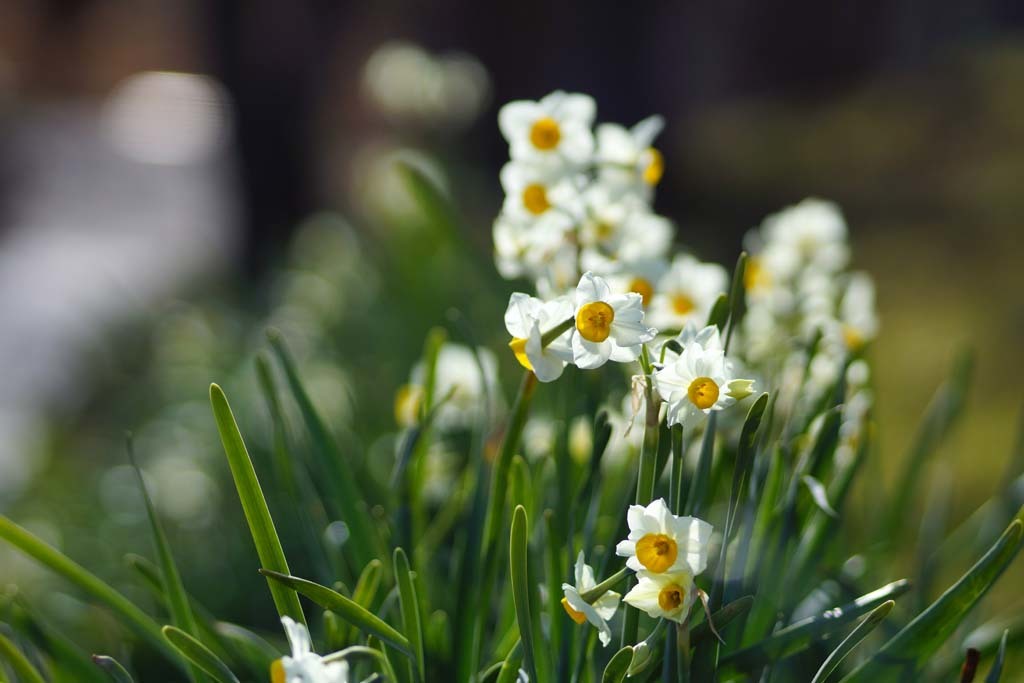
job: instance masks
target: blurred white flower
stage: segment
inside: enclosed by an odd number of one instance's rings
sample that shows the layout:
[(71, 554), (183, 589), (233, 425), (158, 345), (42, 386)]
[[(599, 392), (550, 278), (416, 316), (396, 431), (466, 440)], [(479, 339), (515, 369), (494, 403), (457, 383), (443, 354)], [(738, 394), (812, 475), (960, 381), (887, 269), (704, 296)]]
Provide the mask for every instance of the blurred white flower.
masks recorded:
[(664, 169), (663, 155), (651, 145), (664, 126), (664, 119), (659, 116), (651, 116), (641, 121), (630, 129), (611, 123), (601, 124), (596, 128), (598, 175), (601, 182), (611, 187), (649, 197), (654, 187), (660, 182)]
[[(475, 350), (455, 343), (445, 343), (439, 351), (436, 364), (432, 402), (437, 411), (433, 424), (441, 430), (468, 428), (482, 417), (486, 410), (495, 408), (499, 389), (497, 383), (497, 361), (492, 351), (482, 347)], [(417, 422), (425, 391), (426, 367), (421, 361), (413, 368), (409, 383), (398, 390), (395, 402), (396, 421), (402, 426), (409, 426)]]
[(726, 270), (718, 264), (704, 263), (689, 255), (680, 255), (674, 259), (669, 270), (658, 282), (648, 307), (649, 322), (660, 330), (681, 329), (690, 321), (701, 325), (707, 321), (711, 310), (718, 297), (728, 291), (728, 276)]
[(834, 273), (844, 267), (848, 261), (847, 228), (841, 213), (835, 203), (813, 198), (809, 198), (778, 213), (768, 216), (762, 224), (762, 233), (767, 244), (780, 248), (787, 248), (799, 258), (799, 263), (805, 266)]
[(590, 162), (594, 148), (594, 141), (591, 129), (596, 111), (594, 100), (586, 95), (555, 91), (539, 101), (514, 101), (503, 106), (499, 113), (499, 128), (510, 146), (510, 154), (513, 160), (530, 161), (544, 164), (580, 166)]
[(531, 163), (513, 161), (506, 164), (502, 169), (500, 175), (501, 184), (506, 194), (503, 209), (508, 216), (520, 221), (531, 221), (551, 211), (562, 211), (572, 217), (578, 216), (581, 210), (580, 187), (583, 181), (576, 173), (567, 172), (562, 167), (554, 167)]
[(619, 593), (609, 590), (595, 600), (592, 604), (583, 599), (581, 594), (595, 588), (597, 584), (592, 567), (586, 564), (583, 550), (578, 555), (574, 570), (575, 585), (567, 583), (562, 584), (564, 596), (561, 603), (569, 616), (578, 624), (588, 621), (599, 631), (599, 639), (603, 646), (607, 646), (611, 641), (611, 632), (607, 621), (612, 618), (617, 610), (621, 597)]
[(543, 335), (573, 318), (573, 305), (570, 297), (561, 297), (548, 302), (518, 292), (511, 295), (505, 315), (506, 330), (513, 337), (509, 345), (521, 365), (535, 374), (541, 382), (550, 382), (560, 377), (566, 364), (572, 360), (571, 333), (569, 328), (545, 346), (542, 342)]

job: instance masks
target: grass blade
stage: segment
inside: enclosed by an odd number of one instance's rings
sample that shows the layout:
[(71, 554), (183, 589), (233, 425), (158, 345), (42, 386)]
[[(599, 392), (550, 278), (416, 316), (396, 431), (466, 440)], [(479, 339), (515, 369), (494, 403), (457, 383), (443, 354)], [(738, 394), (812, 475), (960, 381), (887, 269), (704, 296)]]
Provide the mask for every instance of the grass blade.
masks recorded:
[(1003, 534), (984, 556), (951, 587), (930, 606), (881, 648), (879, 652), (844, 679), (844, 683), (879, 683), (907, 680), (915, 674), (932, 654), (942, 646), (972, 608), (1009, 565), (1020, 549), (1024, 523), (1024, 507)]
[(731, 665), (742, 671), (751, 671), (772, 662), (780, 660), (806, 648), (808, 644), (822, 639), (884, 603), (910, 590), (910, 582), (901, 579), (865, 595), (846, 605), (828, 610), (822, 614), (801, 620), (782, 629), (755, 644), (724, 656), (721, 663)]
[[(135, 458), (130, 434), (126, 441), (126, 448), (131, 465), (136, 474), (143, 497), (159, 565), (160, 581), (172, 622), (177, 628), (194, 637), (198, 637), (198, 627), (189, 603), (189, 599), (169, 545), (166, 535), (158, 518), (141, 471)], [(206, 681), (205, 677), (194, 667), (190, 665), (189, 678), (194, 681)]]
[[(357, 582), (352, 594), (352, 600), (369, 611), (372, 610), (372, 606), (378, 592), (382, 576), (383, 566), (379, 559), (374, 559), (365, 566)], [(357, 629), (349, 624), (348, 630), (345, 636), (345, 641), (350, 643), (355, 641), (357, 637)]]
[[(210, 398), (218, 429), (229, 465), (260, 561), (264, 567), (286, 575), (290, 573), (280, 541), (252, 463), (225, 395), (218, 385), (212, 384), (210, 388)], [(288, 616), (297, 622), (305, 625), (305, 619), (296, 592), (283, 584), (267, 581), (279, 616)]]
[(320, 606), (331, 611), (366, 633), (373, 635), (409, 655), (413, 654), (409, 640), (390, 625), (366, 609), (337, 592), (314, 582), (266, 569), (260, 569), (260, 573), (272, 580), (304, 595)]
[(413, 680), (424, 680), (425, 671), (423, 642), (422, 621), (417, 598), (417, 594), (406, 553), (400, 548), (396, 548), (394, 552), (394, 569), (396, 581), (399, 591), (399, 602), (404, 631), (409, 641), (410, 648), (416, 657), (409, 662)]
[[(725, 605), (720, 609), (712, 614), (710, 620), (720, 632), (727, 625), (750, 610), (754, 602), (754, 598), (751, 594), (739, 598)], [(696, 646), (705, 638), (712, 634), (708, 620), (705, 620), (694, 626), (690, 632), (691, 646)]]
[(999, 683), (1005, 661), (1006, 649), (1009, 630), (1004, 630), (1000, 643), (996, 659), (985, 680), (985, 683)]
[(519, 630), (526, 671), (531, 681), (541, 680), (537, 677), (536, 654), (529, 597), (527, 554), (528, 534), (526, 511), (521, 505), (517, 505), (513, 514), (510, 539), (510, 575), (515, 612)]
[(239, 683), (238, 679), (230, 670), (212, 651), (191, 635), (173, 626), (168, 625), (163, 627), (163, 633), (165, 637), (180, 653), (197, 667), (221, 683)]
[(0, 632), (0, 660), (6, 660), (11, 667), (20, 683), (47, 683), (42, 676), (30, 662), (26, 656), (4, 635)]
[(177, 665), (181, 665), (181, 661), (174, 650), (170, 648), (162, 636), (159, 625), (120, 593), (68, 557), (4, 516), (0, 514), (0, 537), (12, 545), (77, 586), (92, 597), (112, 610), (123, 622)]
[(325, 482), (331, 492), (333, 501), (337, 506), (351, 533), (350, 541), (355, 568), (363, 567), (372, 559), (383, 555), (377, 545), (377, 536), (360, 489), (352, 477), (352, 463), (345, 463), (333, 437), (315, 408), (299, 376), (295, 362), (280, 332), (276, 330), (268, 330), (267, 337), (281, 365), (295, 401), (299, 408), (312, 439)]
[(882, 621), (886, 618), (894, 605), (894, 601), (890, 600), (881, 604), (865, 617), (863, 621), (830, 653), (819, 669), (811, 683), (825, 683), (831, 674), (851, 651)]
[(105, 672), (109, 678), (117, 683), (134, 683), (133, 679), (125, 668), (115, 659), (111, 657), (102, 655), (93, 655), (92, 660), (96, 666)]
[(633, 649), (630, 645), (620, 649), (609, 661), (605, 668), (601, 679), (602, 683), (622, 683), (626, 677), (633, 655)]

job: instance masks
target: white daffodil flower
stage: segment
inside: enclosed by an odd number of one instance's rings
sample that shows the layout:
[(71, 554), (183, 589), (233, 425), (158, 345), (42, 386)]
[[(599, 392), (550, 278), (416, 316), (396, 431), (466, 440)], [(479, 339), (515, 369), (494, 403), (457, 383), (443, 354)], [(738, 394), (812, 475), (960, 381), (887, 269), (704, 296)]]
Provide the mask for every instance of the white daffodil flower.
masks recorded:
[[(497, 359), (490, 349), (481, 347), (476, 350), (459, 344), (447, 343), (441, 347), (436, 361), (433, 403), (438, 408), (433, 424), (442, 430), (469, 427), (477, 421), (485, 410), (485, 398), (496, 398), (497, 376)], [(395, 412), (399, 425), (408, 427), (417, 422), (426, 379), (426, 367), (421, 361), (412, 370), (409, 383), (401, 388), (396, 397)], [(444, 404), (438, 404), (444, 398)]]
[(649, 322), (660, 330), (683, 328), (688, 322), (704, 323), (708, 319), (711, 309), (720, 295), (728, 291), (728, 275), (724, 268), (718, 264), (704, 263), (689, 255), (681, 255), (674, 259), (669, 270), (658, 282), (647, 310)]
[(857, 351), (877, 335), (879, 324), (875, 307), (875, 289), (873, 280), (868, 274), (859, 272), (851, 275), (850, 279), (839, 305), (839, 321), (842, 327), (843, 338), (848, 350)]
[[(753, 380), (734, 378), (734, 364), (725, 357), (717, 327), (710, 326), (695, 334), (691, 330), (684, 330), (679, 339), (683, 352), (653, 374), (655, 388), (668, 405), (667, 418), (669, 423), (691, 426), (713, 411), (720, 411), (751, 394), (753, 390)], [(690, 339), (683, 339), (688, 335), (692, 335)]]
[(616, 554), (627, 558), (626, 566), (638, 572), (645, 571), (655, 574), (686, 571), (693, 577), (703, 572), (707, 565), (712, 526), (708, 523), (697, 518), (673, 515), (663, 499), (658, 499), (646, 506), (632, 504), (626, 513), (629, 530), (627, 538), (616, 545)]
[(846, 223), (840, 211), (834, 203), (818, 199), (810, 198), (767, 217), (762, 224), (762, 232), (766, 245), (790, 249), (797, 255), (804, 266), (835, 273), (845, 266), (849, 258)]
[(570, 297), (562, 297), (546, 302), (523, 293), (512, 293), (504, 318), (506, 329), (513, 338), (509, 345), (521, 365), (535, 374), (541, 382), (550, 382), (560, 377), (567, 363), (572, 360), (571, 332), (568, 328), (545, 347), (542, 343), (542, 335), (573, 318), (573, 305)]
[(575, 325), (572, 335), (573, 362), (580, 368), (591, 369), (602, 366), (610, 359), (617, 362), (631, 362), (639, 357), (642, 344), (653, 339), (658, 331), (643, 324), (644, 315), (641, 296), (637, 293), (613, 294), (607, 282), (602, 278), (587, 271), (581, 278), (574, 294), (574, 307)]
[(579, 216), (582, 207), (581, 192), (582, 178), (575, 173), (567, 172), (560, 168), (531, 163), (512, 161), (503, 166), (500, 175), (500, 180), (506, 195), (503, 207), (504, 212), (509, 216), (522, 221), (531, 221), (552, 211), (561, 211), (573, 216)]
[(680, 624), (685, 620), (697, 596), (697, 589), (694, 583), (692, 573), (685, 567), (679, 571), (663, 573), (652, 573), (644, 570), (637, 573), (638, 583), (624, 596), (623, 601), (655, 618), (664, 618)]
[(274, 661), (271, 667), (271, 683), (349, 683), (349, 665), (345, 660), (329, 661), (313, 652), (309, 634), (305, 626), (294, 621), (288, 617), (281, 618), (291, 649), (291, 656), (286, 656)]
[(584, 268), (601, 273), (614, 273), (620, 263), (638, 262), (648, 259), (663, 258), (671, 247), (673, 228), (669, 220), (652, 212), (647, 204), (635, 196), (616, 194), (600, 184), (596, 184), (587, 189), (583, 196), (585, 216), (579, 230), (579, 240), (582, 250), (581, 262)]
[(614, 292), (619, 293), (633, 292), (640, 294), (645, 311), (648, 311), (657, 290), (658, 284), (670, 268), (668, 262), (662, 258), (649, 258), (638, 261), (629, 262), (619, 261), (615, 270), (604, 276)]
[(596, 130), (597, 150), (596, 155), (599, 166), (599, 179), (608, 186), (630, 191), (636, 191), (642, 196), (649, 196), (654, 187), (660, 182), (664, 169), (663, 155), (651, 145), (664, 126), (664, 120), (659, 116), (650, 116), (629, 129), (617, 124), (608, 123), (599, 125)]
[(513, 160), (555, 165), (581, 166), (590, 162), (594, 151), (594, 141), (591, 129), (596, 111), (595, 101), (587, 95), (556, 91), (537, 101), (514, 101), (503, 106), (499, 113), (499, 128), (510, 146), (510, 155)]
[(611, 641), (611, 631), (607, 621), (612, 618), (617, 610), (621, 597), (619, 593), (609, 590), (591, 604), (585, 601), (581, 595), (597, 585), (592, 567), (585, 563), (584, 553), (581, 549), (578, 555), (574, 571), (575, 586), (568, 583), (562, 583), (564, 596), (561, 602), (568, 615), (578, 624), (588, 621), (599, 631), (599, 639), (603, 646), (607, 646)]
[(567, 236), (573, 227), (573, 220), (568, 214), (558, 211), (548, 211), (533, 221), (519, 220), (506, 213), (500, 214), (494, 223), (493, 234), (496, 266), (499, 272), (505, 279), (513, 279), (527, 275), (535, 277), (545, 270), (567, 243)]

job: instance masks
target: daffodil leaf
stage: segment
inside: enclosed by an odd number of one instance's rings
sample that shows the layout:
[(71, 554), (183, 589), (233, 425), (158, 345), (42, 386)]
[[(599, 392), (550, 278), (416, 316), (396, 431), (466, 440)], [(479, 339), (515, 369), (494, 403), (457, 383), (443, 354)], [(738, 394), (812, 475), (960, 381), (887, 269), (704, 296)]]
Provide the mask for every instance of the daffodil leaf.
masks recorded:
[(93, 655), (92, 660), (95, 665), (107, 674), (108, 678), (116, 683), (134, 683), (133, 679), (125, 668), (115, 659), (111, 657), (103, 655)]
[[(222, 443), (245, 516), (261, 563), (267, 568), (285, 575), (289, 574), (288, 564), (257, 476), (225, 394), (218, 385), (212, 384), (210, 388), (210, 399)], [(303, 612), (295, 591), (286, 586), (273, 582), (267, 582), (279, 615), (289, 617), (301, 624), (306, 624)]]
[[(159, 573), (160, 583), (173, 624), (186, 633), (193, 636), (198, 635), (198, 627), (190, 606), (188, 597), (164, 530), (158, 518), (141, 471), (135, 459), (130, 434), (127, 439), (126, 448), (131, 465), (136, 474), (144, 501), (151, 532), (159, 564)], [(190, 665), (188, 673), (190, 680), (197, 681), (207, 680), (201, 671)]]
[(740, 253), (734, 268), (729, 294), (729, 323), (723, 348), (728, 352), (733, 334), (740, 320), (744, 289), (744, 277), (748, 260), (748, 256), (745, 251)]
[(424, 677), (424, 659), (422, 623), (416, 591), (408, 559), (404, 551), (400, 548), (396, 548), (394, 552), (394, 567), (396, 583), (399, 590), (399, 603), (404, 631), (415, 658), (410, 660), (410, 664), (413, 680), (422, 681)]
[(820, 667), (811, 683), (825, 683), (830, 675), (850, 652), (886, 618), (894, 605), (894, 601), (890, 600), (883, 603), (870, 612), (829, 655)]
[(621, 683), (624, 681), (631, 664), (633, 656), (633, 647), (627, 646), (622, 648), (610, 659), (603, 672), (601, 681), (604, 683)]
[(499, 669), (497, 678), (495, 683), (517, 683), (519, 672), (523, 659), (523, 654), (521, 645), (521, 641), (518, 641), (508, 654), (501, 664)]
[(408, 655), (414, 656), (408, 639), (387, 623), (350, 599), (331, 589), (310, 581), (263, 568), (259, 572), (269, 579), (304, 595), (323, 608), (331, 610), (347, 621), (366, 633), (374, 635)]
[(440, 187), (424, 173), (413, 165), (404, 161), (396, 161), (395, 165), (400, 176), (419, 207), (425, 219), (426, 224), (439, 231), (439, 235), (451, 240), (457, 238), (456, 229), (457, 223), (455, 210), (450, 200)]
[(844, 679), (844, 683), (881, 683), (907, 680), (914, 677), (931, 655), (945, 643), (973, 607), (1009, 565), (1020, 550), (1024, 525), (1024, 508), (1022, 508), (1003, 534), (982, 558), (930, 606), (883, 646), (879, 652)]
[[(352, 600), (367, 610), (371, 611), (378, 592), (383, 572), (383, 564), (380, 560), (375, 558), (364, 567), (358, 579), (352, 595)], [(346, 642), (350, 643), (355, 641), (357, 637), (357, 628), (350, 624), (344, 638)]]
[(537, 661), (529, 596), (529, 585), (527, 555), (528, 535), (527, 516), (524, 508), (519, 504), (513, 512), (510, 542), (510, 575), (515, 611), (526, 669), (531, 681), (539, 680), (537, 673)]
[(73, 642), (41, 616), (28, 602), (23, 596), (14, 591), (10, 591), (7, 596), (13, 601), (9, 608), (0, 599), (0, 611), (6, 613), (16, 631), (23, 633), (43, 650), (53, 662), (55, 670), (61, 674), (60, 680), (69, 680), (78, 683), (102, 683), (108, 680), (95, 666), (88, 655)]
[(212, 624), (213, 630), (219, 638), (229, 646), (231, 651), (256, 680), (265, 675), (274, 660), (281, 655), (274, 647), (263, 638), (250, 630), (233, 623), (219, 621)]
[(865, 595), (843, 606), (830, 609), (819, 615), (806, 618), (783, 628), (757, 643), (724, 656), (721, 661), (742, 671), (751, 671), (765, 665), (788, 657), (806, 648), (810, 643), (819, 641), (874, 609), (882, 603), (895, 598), (909, 590), (910, 582), (901, 579)]
[(996, 658), (985, 680), (985, 683), (999, 683), (1002, 673), (1005, 661), (1006, 649), (1009, 630), (1004, 630), (1000, 643)]
[(810, 475), (803, 475), (802, 480), (808, 489), (816, 506), (826, 514), (833, 518), (838, 519), (839, 515), (832, 507), (828, 500), (827, 493), (824, 485), (818, 480)]
[[(748, 612), (754, 603), (754, 598), (751, 594), (739, 598), (725, 605), (711, 615), (710, 622), (720, 631), (730, 623)], [(691, 645), (695, 647), (707, 637), (712, 635), (709, 622), (705, 620), (695, 625), (690, 632)]]
[(22, 652), (17, 648), (13, 642), (0, 632), (0, 660), (5, 660), (10, 666), (20, 683), (46, 683), (45, 679)]
[(318, 477), (329, 489), (330, 497), (329, 504), (336, 505), (343, 521), (347, 524), (351, 534), (350, 543), (354, 566), (362, 567), (372, 559), (383, 555), (378, 540), (362, 491), (352, 476), (352, 463), (345, 461), (333, 437), (314, 406), (298, 373), (298, 369), (281, 333), (272, 329), (267, 331), (267, 338), (283, 370), (293, 397), (300, 410), (307, 429), (311, 436), (319, 470)]
[(159, 625), (120, 593), (57, 550), (4, 516), (0, 514), (0, 539), (4, 540), (77, 586), (96, 600), (108, 607), (127, 625), (175, 664), (184, 666), (174, 650), (163, 639)]
[(716, 300), (712, 307), (707, 321), (706, 326), (717, 326), (721, 334), (725, 331), (725, 327), (728, 322), (730, 309), (729, 298), (727, 294), (721, 294)]
[(180, 629), (167, 624), (163, 629), (163, 633), (168, 642), (178, 650), (186, 659), (220, 683), (239, 683), (238, 679), (224, 663), (208, 648), (197, 639)]

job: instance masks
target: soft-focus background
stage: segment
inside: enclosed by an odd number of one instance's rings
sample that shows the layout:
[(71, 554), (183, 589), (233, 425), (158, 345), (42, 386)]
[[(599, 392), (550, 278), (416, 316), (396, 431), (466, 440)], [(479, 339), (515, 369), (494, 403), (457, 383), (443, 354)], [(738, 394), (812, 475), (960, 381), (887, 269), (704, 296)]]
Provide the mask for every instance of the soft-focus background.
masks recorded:
[[(267, 625), (274, 615), (256, 574), (240, 570), (253, 560), (206, 403), (206, 387), (215, 379), (241, 397), (253, 384), (252, 357), (268, 324), (282, 329), (296, 350), (325, 414), (352, 444), (389, 466), (395, 429), (391, 406), (432, 325), (442, 324), (500, 350), (504, 343), (500, 319), (509, 290), (491, 266), (490, 227), (502, 199), (496, 174), (508, 153), (495, 124), (499, 104), (561, 88), (593, 94), (601, 119), (631, 124), (653, 112), (668, 119), (660, 144), (668, 164), (655, 208), (677, 221), (682, 239), (703, 257), (732, 265), (745, 232), (769, 213), (813, 194), (839, 202), (851, 227), (855, 264), (876, 277), (883, 329), (871, 352), (878, 392), (880, 440), (866, 484), (889, 487), (929, 398), (961, 347), (973, 348), (977, 367), (966, 415), (930, 469), (932, 499), (948, 497), (950, 529), (1002, 486), (1022, 409), (1024, 312), (1024, 4), (1017, 2), (698, 2), (606, 9), (592, 3), (340, 3), (327, 1), (7, 0), (0, 4), (0, 507), (137, 598), (121, 556), (149, 550), (145, 519), (121, 442), (130, 429), (193, 591), (223, 615)], [(445, 189), (458, 209), (460, 234), (440, 234), (395, 173), (395, 158), (415, 165)], [(61, 585), (6, 549), (0, 549), (0, 584)], [(102, 617), (62, 592), (46, 608), (71, 627)], [(238, 406), (246, 438), (266, 444), (264, 405)], [(1019, 601), (1020, 567), (1002, 583), (1007, 599)], [(854, 543), (869, 544), (876, 530), (867, 525)]]

